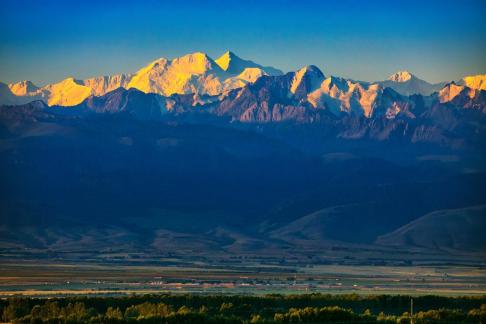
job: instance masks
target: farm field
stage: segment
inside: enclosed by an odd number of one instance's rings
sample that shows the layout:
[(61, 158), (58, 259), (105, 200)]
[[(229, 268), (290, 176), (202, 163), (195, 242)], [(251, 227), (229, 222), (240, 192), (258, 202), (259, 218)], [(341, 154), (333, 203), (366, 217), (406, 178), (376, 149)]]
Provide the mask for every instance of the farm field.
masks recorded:
[(112, 295), (164, 293), (225, 294), (260, 295), (273, 294), (296, 294), (314, 293), (345, 294), (354, 293), (362, 295), (379, 294), (408, 295), (440, 295), (445, 296), (486, 295), (486, 269), (479, 267), (461, 266), (361, 266), (317, 265), (302, 267), (283, 267), (264, 265), (256, 265), (227, 268), (215, 265), (211, 267), (195, 266), (177, 266), (90, 264), (13, 262), (0, 264), (0, 296), (34, 296), (53, 297), (73, 295)]

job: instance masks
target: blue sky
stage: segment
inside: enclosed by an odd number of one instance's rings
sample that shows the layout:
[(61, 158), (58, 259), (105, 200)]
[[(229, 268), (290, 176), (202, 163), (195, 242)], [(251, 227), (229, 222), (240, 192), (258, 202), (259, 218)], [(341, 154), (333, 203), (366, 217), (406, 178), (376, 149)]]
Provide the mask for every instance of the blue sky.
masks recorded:
[(311, 63), (319, 66), (326, 75), (334, 75), (370, 81), (383, 79), (395, 71), (406, 69), (429, 81), (454, 80), (468, 74), (486, 73), (486, 1), (478, 0), (446, 1), (395, 1), (391, 0), (375, 1), (344, 0), (334, 1), (190, 1), (114, 1), (110, 0), (58, 1), (34, 1), (2, 0), (0, 14), (0, 80), (6, 82), (28, 79), (40, 85), (72, 76), (79, 78), (135, 71), (158, 57), (170, 58), (201, 50), (216, 58), (228, 49), (244, 58), (289, 71)]

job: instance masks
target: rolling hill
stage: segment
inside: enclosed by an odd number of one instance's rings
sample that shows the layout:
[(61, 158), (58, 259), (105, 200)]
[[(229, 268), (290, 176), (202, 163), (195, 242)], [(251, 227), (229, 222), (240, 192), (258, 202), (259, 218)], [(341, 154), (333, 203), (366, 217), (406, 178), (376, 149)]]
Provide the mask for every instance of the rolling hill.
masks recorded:
[(381, 245), (407, 247), (418, 247), (427, 249), (442, 250), (454, 250), (483, 251), (486, 247), (486, 237), (482, 234), (486, 225), (486, 205), (465, 208), (436, 211), (425, 215), (399, 228), (391, 233), (378, 237), (376, 242)]

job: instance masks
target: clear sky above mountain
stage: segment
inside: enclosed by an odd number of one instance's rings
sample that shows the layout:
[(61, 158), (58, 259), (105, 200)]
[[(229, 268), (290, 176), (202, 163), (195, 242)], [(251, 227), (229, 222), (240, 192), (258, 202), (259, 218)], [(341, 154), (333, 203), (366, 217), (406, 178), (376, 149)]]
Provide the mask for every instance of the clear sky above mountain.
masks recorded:
[(486, 2), (481, 0), (443, 1), (261, 1), (153, 1), (90, 1), (30, 1), (2, 0), (0, 15), (0, 80), (6, 82), (28, 79), (40, 85), (72, 76), (79, 78), (134, 71), (161, 56), (170, 58), (197, 51), (204, 51), (215, 59), (228, 49), (245, 58), (286, 71), (295, 70), (307, 64), (316, 64), (324, 73), (363, 80), (383, 80), (397, 70), (408, 70), (430, 82), (457, 79), (469, 74), (486, 73)]

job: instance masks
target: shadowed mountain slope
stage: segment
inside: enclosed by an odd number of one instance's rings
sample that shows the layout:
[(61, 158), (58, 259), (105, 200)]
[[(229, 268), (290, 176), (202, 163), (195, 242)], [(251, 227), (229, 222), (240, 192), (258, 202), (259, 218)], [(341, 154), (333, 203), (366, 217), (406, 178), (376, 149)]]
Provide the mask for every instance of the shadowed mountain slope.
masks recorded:
[(486, 248), (486, 238), (483, 234), (486, 223), (486, 206), (483, 205), (474, 207), (437, 211), (427, 214), (396, 230), (391, 233), (378, 237), (376, 242), (381, 245), (408, 247), (417, 247), (430, 249), (449, 250), (476, 250), (481, 251)]

